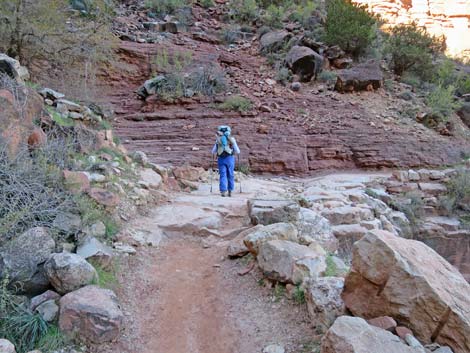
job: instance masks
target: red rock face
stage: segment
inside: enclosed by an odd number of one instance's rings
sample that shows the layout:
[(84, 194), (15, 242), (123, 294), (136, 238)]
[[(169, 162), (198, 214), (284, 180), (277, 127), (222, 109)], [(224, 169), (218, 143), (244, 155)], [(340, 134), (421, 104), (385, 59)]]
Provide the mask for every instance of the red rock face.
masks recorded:
[(387, 22), (393, 25), (415, 21), (420, 25), (426, 27), (431, 34), (439, 36), (445, 35), (449, 54), (456, 55), (461, 55), (465, 53), (470, 54), (470, 11), (470, 2), (467, 0), (404, 0), (398, 1), (388, 0), (353, 0), (354, 3), (368, 5), (374, 13), (381, 15)]
[[(329, 169), (374, 168), (404, 168), (420, 166), (435, 166), (459, 162), (463, 153), (470, 150), (468, 141), (442, 136), (411, 120), (404, 123), (400, 121), (388, 122), (374, 110), (367, 106), (369, 99), (377, 105), (395, 105), (384, 90), (362, 93), (359, 103), (350, 102), (356, 96), (331, 92), (313, 94), (311, 86), (304, 85), (299, 92), (293, 92), (288, 88), (271, 82), (276, 74), (259, 54), (257, 45), (231, 53), (224, 48), (216, 51), (214, 44), (198, 42), (182, 34), (162, 44), (121, 42), (119, 69), (108, 69), (101, 77), (101, 97), (96, 97), (114, 105), (117, 118), (114, 124), (116, 133), (130, 151), (141, 150), (149, 156), (151, 162), (176, 166), (188, 164), (194, 166), (208, 168), (211, 162), (210, 150), (215, 140), (216, 126), (223, 124), (230, 125), (241, 149), (241, 163), (248, 166), (252, 172), (278, 174), (305, 175)], [(221, 112), (216, 106), (224, 97), (215, 97), (215, 101), (205, 97), (185, 98), (171, 104), (163, 102), (156, 96), (150, 96), (144, 101), (137, 98), (136, 89), (152, 76), (154, 58), (164, 47), (169, 53), (191, 51), (195, 65), (207, 64), (224, 69), (227, 73), (227, 85), (232, 92), (238, 89), (242, 95), (251, 99), (254, 107), (253, 111), (245, 114), (234, 112)]]

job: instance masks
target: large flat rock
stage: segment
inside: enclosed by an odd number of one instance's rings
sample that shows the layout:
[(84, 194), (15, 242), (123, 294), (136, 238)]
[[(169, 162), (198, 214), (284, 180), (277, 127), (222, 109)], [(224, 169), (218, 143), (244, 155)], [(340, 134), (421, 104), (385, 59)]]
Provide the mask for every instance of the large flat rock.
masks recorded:
[(343, 298), (347, 307), (354, 315), (369, 318), (381, 316), (390, 316), (410, 328), (421, 341), (427, 343), (434, 342), (451, 347), (455, 353), (470, 352), (470, 286), (458, 271), (433, 250), (422, 242), (401, 238), (385, 231), (374, 230), (354, 244), (352, 268), (346, 279)]

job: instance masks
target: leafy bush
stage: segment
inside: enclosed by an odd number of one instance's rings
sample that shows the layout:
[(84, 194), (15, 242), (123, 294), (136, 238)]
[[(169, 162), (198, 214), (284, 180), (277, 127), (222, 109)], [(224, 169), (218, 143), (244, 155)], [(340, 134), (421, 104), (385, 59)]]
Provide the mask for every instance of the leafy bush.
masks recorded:
[(225, 90), (226, 86), (225, 79), (222, 72), (216, 70), (209, 66), (204, 66), (199, 68), (189, 76), (189, 85), (185, 88), (191, 90), (199, 94), (207, 96), (212, 96)]
[(332, 45), (339, 45), (345, 51), (356, 57), (365, 52), (376, 36), (376, 19), (368, 13), (365, 6), (356, 6), (347, 0), (329, 0), (326, 5), (327, 13), (327, 17), (325, 29), (325, 35), (324, 39), (327, 44)]
[(234, 95), (226, 99), (223, 103), (218, 106), (222, 110), (233, 111), (244, 112), (248, 111), (252, 109), (252, 102), (247, 98), (238, 95)]
[(324, 273), (324, 276), (327, 277), (333, 277), (338, 276), (339, 271), (333, 259), (333, 255), (329, 254), (328, 254), (326, 258), (326, 265), (327, 267)]
[(397, 75), (401, 75), (408, 70), (412, 69), (421, 77), (428, 75), (431, 71), (433, 55), (444, 50), (444, 43), (443, 39), (432, 36), (427, 33), (426, 29), (418, 27), (416, 23), (410, 24), (401, 24), (391, 29), (389, 38), (386, 42), (384, 52), (390, 55), (393, 70)]
[(235, 0), (232, 4), (230, 11), (230, 17), (235, 21), (239, 23), (251, 23), (257, 19), (259, 15), (259, 9), (256, 0)]
[(447, 121), (448, 117), (456, 110), (460, 107), (460, 103), (454, 99), (455, 87), (452, 85), (446, 87), (439, 85), (427, 96), (426, 103), (431, 110), (432, 117), (437, 119), (439, 121)]
[(102, 288), (106, 288), (116, 290), (119, 283), (116, 277), (117, 269), (117, 265), (115, 264), (110, 268), (105, 268), (97, 263), (91, 262), (97, 272), (98, 276), (95, 280), (93, 284), (97, 285)]

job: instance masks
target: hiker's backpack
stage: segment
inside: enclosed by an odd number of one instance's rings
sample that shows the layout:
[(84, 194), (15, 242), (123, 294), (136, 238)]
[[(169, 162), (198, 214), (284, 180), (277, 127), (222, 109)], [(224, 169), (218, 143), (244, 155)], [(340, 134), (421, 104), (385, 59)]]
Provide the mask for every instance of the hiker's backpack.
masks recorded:
[(225, 157), (233, 154), (233, 147), (234, 143), (233, 141), (233, 137), (229, 136), (231, 135), (231, 130), (229, 126), (219, 126), (218, 129), (217, 134), (217, 138), (216, 142), (217, 146), (217, 155), (220, 157)]

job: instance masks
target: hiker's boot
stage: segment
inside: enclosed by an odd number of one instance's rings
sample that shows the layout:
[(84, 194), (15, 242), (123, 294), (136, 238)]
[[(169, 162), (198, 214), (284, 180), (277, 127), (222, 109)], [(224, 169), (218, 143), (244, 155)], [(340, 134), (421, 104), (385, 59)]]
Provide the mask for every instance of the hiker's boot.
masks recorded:
[(230, 189), (228, 192), (228, 197), (232, 197), (232, 192)]
[(221, 192), (221, 196), (224, 197), (228, 196), (227, 195), (227, 192), (223, 191), (225, 192)]

